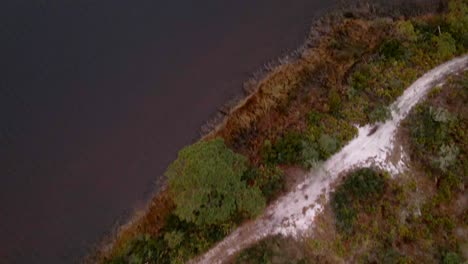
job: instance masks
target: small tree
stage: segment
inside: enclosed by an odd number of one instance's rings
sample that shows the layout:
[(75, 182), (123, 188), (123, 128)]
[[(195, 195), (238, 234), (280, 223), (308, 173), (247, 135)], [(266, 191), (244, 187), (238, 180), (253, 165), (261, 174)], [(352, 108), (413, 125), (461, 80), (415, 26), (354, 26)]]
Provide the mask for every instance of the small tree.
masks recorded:
[(200, 225), (220, 224), (229, 221), (236, 211), (250, 217), (259, 213), (265, 205), (265, 201), (258, 187), (247, 187), (246, 183), (241, 180), (241, 176), (247, 169), (247, 161), (245, 157), (235, 153), (226, 147), (222, 139), (215, 139), (207, 141), (201, 141), (185, 148), (180, 151), (177, 159), (171, 164), (166, 172), (169, 182), (170, 191), (176, 205), (175, 213), (180, 219)]

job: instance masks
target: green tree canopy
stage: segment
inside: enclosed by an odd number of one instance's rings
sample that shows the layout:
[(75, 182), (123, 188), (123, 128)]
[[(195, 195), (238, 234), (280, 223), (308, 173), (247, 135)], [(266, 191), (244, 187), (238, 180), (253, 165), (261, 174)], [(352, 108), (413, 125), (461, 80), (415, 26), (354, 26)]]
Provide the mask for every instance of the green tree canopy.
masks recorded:
[(245, 157), (235, 153), (226, 147), (222, 138), (206, 141), (201, 141), (185, 148), (180, 151), (177, 159), (171, 164), (166, 172), (171, 193), (176, 205), (175, 214), (182, 219), (200, 225), (220, 224), (226, 222), (237, 212), (249, 217), (256, 215), (261, 212), (266, 203), (258, 187), (249, 187), (240, 178), (247, 169), (247, 161)]

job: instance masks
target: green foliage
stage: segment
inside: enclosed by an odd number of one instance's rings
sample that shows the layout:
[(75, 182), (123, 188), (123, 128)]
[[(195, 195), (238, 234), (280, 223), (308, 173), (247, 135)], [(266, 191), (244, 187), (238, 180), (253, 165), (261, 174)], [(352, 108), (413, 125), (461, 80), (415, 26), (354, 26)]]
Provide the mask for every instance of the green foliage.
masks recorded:
[(250, 188), (241, 188), (239, 192), (236, 195), (236, 200), (238, 213), (240, 213), (242, 217), (248, 218), (259, 215), (262, 212), (266, 205), (266, 202), (260, 189), (256, 187), (252, 187)]
[(463, 261), (462, 257), (457, 254), (458, 253), (452, 252), (448, 252), (450, 253), (445, 254), (442, 261), (443, 264), (459, 264), (463, 263)]
[(301, 155), (303, 148), (306, 143), (307, 139), (305, 135), (298, 132), (295, 131), (287, 133), (282, 137), (277, 140), (273, 146), (269, 140), (265, 141), (262, 154), (264, 159), (267, 164), (300, 164), (302, 160)]
[(460, 43), (460, 47), (466, 49), (468, 48), (468, 3), (463, 0), (453, 0), (449, 2), (449, 11), (446, 16), (446, 20), (449, 26), (450, 31), (456, 40)]
[(291, 264), (308, 263), (304, 255), (298, 247), (298, 243), (290, 238), (284, 238), (280, 236), (275, 236), (273, 237), (269, 237), (250, 247), (242, 251), (235, 259), (234, 263), (239, 264), (256, 264), (285, 263)]
[(184, 263), (189, 259), (209, 249), (212, 245), (220, 240), (233, 229), (233, 225), (229, 224), (204, 226), (199, 226), (193, 223), (182, 220), (177, 215), (171, 214), (167, 220), (166, 224), (160, 235), (153, 237), (147, 234), (138, 237), (128, 244), (126, 250), (106, 263), (113, 264), (122, 264), (133, 263), (137, 264), (144, 263), (152, 264), (179, 263)]
[(284, 189), (285, 183), (284, 174), (282, 170), (275, 166), (267, 165), (259, 168), (253, 167), (246, 171), (242, 178), (250, 185), (254, 185), (258, 187), (261, 191), (264, 197), (269, 201), (273, 199)]
[(386, 59), (393, 59), (397, 60), (402, 59), (405, 57), (405, 49), (400, 41), (396, 39), (391, 39), (383, 42), (379, 49), (379, 54), (382, 56)]
[(338, 149), (339, 145), (338, 141), (334, 138), (326, 134), (322, 134), (319, 139), (318, 141), (321, 155), (324, 160), (331, 156)]
[(247, 169), (247, 162), (244, 156), (236, 154), (226, 147), (220, 138), (208, 141), (202, 141), (181, 150), (177, 159), (169, 167), (166, 173), (168, 177), (170, 189), (176, 205), (175, 213), (182, 219), (200, 225), (221, 224), (229, 221), (234, 214), (239, 211), (251, 217), (259, 213), (259, 208), (264, 207), (265, 201), (259, 194), (259, 190), (254, 187), (248, 188), (245, 182), (240, 179)]
[[(453, 192), (460, 189), (466, 181), (466, 176), (468, 171), (468, 167), (464, 161), (466, 157), (468, 138), (466, 134), (467, 121), (463, 108), (466, 104), (466, 100), (468, 96), (464, 93), (464, 80), (466, 80), (466, 74), (453, 79), (449, 79), (439, 92), (429, 97), (428, 101), (417, 106), (409, 115), (408, 120), (405, 124), (408, 128), (410, 132), (411, 153), (413, 158), (420, 162), (431, 177), (435, 178), (438, 182), (436, 199), (438, 203), (444, 201), (449, 201), (453, 196)], [(446, 107), (460, 111), (460, 113), (452, 113)]]
[(309, 129), (312, 131), (317, 129), (319, 133), (314, 134), (314, 138), (320, 138), (320, 134), (326, 134), (331, 136), (338, 141), (339, 145), (336, 151), (353, 138), (357, 135), (357, 128), (348, 121), (344, 119), (334, 117), (330, 115), (324, 115), (320, 124), (318, 127), (319, 128), (309, 125)]
[[(458, 140), (460, 131), (459, 125), (461, 121), (456, 118), (446, 109), (439, 107), (433, 107), (427, 104), (418, 105), (415, 110), (409, 117), (412, 123), (410, 128), (411, 132), (411, 141), (413, 146), (412, 151), (426, 163), (431, 165), (432, 169), (436, 169), (442, 173), (440, 176), (451, 179), (449, 172), (451, 171), (463, 175), (463, 166), (459, 163), (459, 158), (462, 148), (455, 143), (460, 141)], [(455, 177), (460, 180), (453, 179), (449, 185), (454, 187), (458, 185), (457, 182), (461, 181), (461, 177)]]
[(343, 233), (348, 235), (352, 233), (357, 214), (357, 206), (372, 202), (372, 200), (379, 196), (383, 193), (385, 185), (385, 181), (382, 175), (370, 168), (363, 168), (355, 171), (348, 175), (343, 182), (335, 191), (332, 195), (331, 203), (336, 217), (336, 227)]
[(377, 106), (369, 115), (369, 119), (371, 123), (379, 122), (383, 122), (385, 121), (391, 117), (391, 113), (388, 107), (387, 107), (380, 105), (381, 106)]
[(455, 145), (447, 145), (443, 144), (440, 148), (438, 155), (435, 160), (435, 164), (438, 168), (444, 172), (448, 172), (447, 171), (451, 166), (455, 165), (460, 151), (458, 147)]
[(444, 32), (441, 35), (432, 37), (432, 43), (435, 48), (433, 55), (434, 56), (438, 59), (442, 61), (448, 60), (449, 59), (455, 55), (457, 51), (456, 42), (453, 38), (450, 33)]
[(448, 141), (448, 134), (449, 126), (445, 119), (445, 111), (433, 108), (427, 105), (418, 105), (416, 109), (414, 116), (410, 119), (414, 121), (414, 123), (411, 128), (411, 135), (413, 143), (416, 145), (418, 150), (426, 155), (433, 152), (438, 151), (441, 145)]
[(178, 247), (183, 240), (184, 235), (185, 234), (179, 231), (173, 231), (165, 233), (164, 238), (164, 239), (169, 247), (169, 248), (174, 249)]
[(411, 21), (407, 20), (408, 21), (398, 21), (396, 24), (396, 34), (399, 40), (402, 41), (407, 41), (411, 42), (416, 41), (418, 37), (413, 25)]
[(368, 89), (370, 80), (371, 80), (371, 74), (370, 67), (363, 65), (358, 70), (354, 71), (349, 80), (348, 80), (352, 88), (356, 91), (363, 91), (367, 89)]
[(463, 53), (468, 46), (468, 37), (467, 28), (468, 18), (466, 1), (451, 1), (449, 5), (449, 13), (445, 16), (435, 16), (431, 19), (407, 21), (398, 21), (393, 24), (393, 33), (380, 43), (377, 54), (357, 65), (349, 76), (348, 81), (347, 97), (342, 99), (342, 113), (346, 118), (363, 125), (370, 122), (383, 121), (388, 115), (386, 108), (391, 103), (419, 76), (431, 68), (455, 56)]
[(122, 255), (115, 258), (106, 262), (106, 263), (111, 264), (139, 264), (143, 263), (154, 264), (163, 264), (170, 263), (168, 254), (167, 247), (163, 239), (159, 238), (155, 239), (152, 238), (147, 234), (138, 237), (129, 243), (126, 250)]
[(265, 140), (262, 150), (262, 154), (263, 162), (269, 166), (280, 164), (300, 165), (304, 168), (309, 169), (315, 166), (335, 153), (345, 144), (357, 135), (357, 128), (345, 119), (326, 113), (322, 113), (315, 110), (311, 110), (307, 114), (305, 118), (307, 122), (307, 130), (303, 132), (295, 131), (289, 131), (275, 141), (273, 145), (270, 140)]
[(329, 110), (333, 115), (337, 115), (340, 112), (341, 108), (341, 98), (339, 94), (336, 89), (332, 89), (329, 91), (328, 100)]
[(322, 114), (320, 112), (313, 110), (312, 110), (307, 113), (307, 123), (310, 125), (315, 126), (313, 125), (318, 125), (319, 123), (322, 119)]
[(317, 129), (318, 139), (314, 134), (314, 132), (310, 134), (295, 132), (289, 132), (279, 139), (278, 139), (273, 146), (269, 141), (265, 141), (262, 151), (262, 154), (265, 164), (295, 164), (300, 165), (305, 168), (310, 168), (316, 165), (320, 160), (325, 160), (337, 151), (340, 147), (339, 141), (335, 138), (327, 134), (324, 134), (322, 129), (313, 127)]
[(304, 141), (303, 143), (303, 147), (301, 153), (301, 165), (306, 168), (310, 168), (315, 167), (320, 160), (323, 155), (321, 155), (318, 148), (316, 143), (314, 142), (308, 141)]

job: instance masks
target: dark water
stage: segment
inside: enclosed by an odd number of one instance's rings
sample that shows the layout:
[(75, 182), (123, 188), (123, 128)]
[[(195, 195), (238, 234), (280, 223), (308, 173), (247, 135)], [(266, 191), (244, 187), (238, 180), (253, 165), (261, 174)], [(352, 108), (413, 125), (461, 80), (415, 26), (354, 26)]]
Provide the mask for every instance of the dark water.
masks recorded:
[(196, 139), (200, 127), (216, 109), (240, 90), (242, 81), (265, 62), (299, 45), (304, 38), (313, 17), (331, 5), (332, 1), (306, 0), (286, 1), (282, 0), (190, 1), (52, 0), (29, 1), (11, 0), (0, 3), (0, 144), (0, 263), (74, 263), (125, 213), (142, 204), (154, 187), (153, 181), (161, 176), (169, 162), (175, 158), (177, 150)]

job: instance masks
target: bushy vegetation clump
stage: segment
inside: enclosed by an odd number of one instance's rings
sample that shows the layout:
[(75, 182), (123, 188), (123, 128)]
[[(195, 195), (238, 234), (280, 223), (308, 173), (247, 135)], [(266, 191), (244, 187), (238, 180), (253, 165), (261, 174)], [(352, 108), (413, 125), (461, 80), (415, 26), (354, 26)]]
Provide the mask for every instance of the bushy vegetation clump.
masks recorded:
[(331, 196), (331, 204), (336, 216), (336, 224), (339, 231), (350, 235), (353, 231), (353, 226), (356, 219), (359, 208), (364, 205), (372, 205), (371, 201), (378, 198), (382, 195), (385, 185), (384, 175), (370, 168), (363, 168), (353, 172), (345, 178), (344, 182), (339, 186)]
[(275, 164), (298, 165), (308, 169), (313, 167), (320, 162), (325, 160), (335, 153), (357, 134), (357, 129), (353, 126), (341, 118), (337, 118), (330, 114), (326, 114), (312, 110), (306, 115), (307, 123), (307, 129), (304, 131), (292, 131), (288, 132), (281, 137), (273, 144), (269, 140), (265, 140), (262, 152), (263, 161), (267, 164)]
[(259, 264), (282, 263), (299, 264), (304, 263), (309, 263), (300, 244), (292, 238), (287, 238), (279, 236), (274, 236), (263, 240), (249, 248), (241, 252), (232, 263), (239, 264)]
[(265, 202), (260, 190), (255, 186), (248, 186), (242, 179), (243, 174), (247, 171), (247, 161), (245, 157), (235, 153), (226, 146), (221, 138), (208, 141), (201, 141), (185, 148), (180, 151), (177, 159), (169, 167), (166, 173), (168, 177), (171, 192), (176, 205), (175, 213), (180, 219), (200, 225), (222, 224), (231, 219), (234, 214), (244, 214), (248, 217), (255, 216), (263, 209)]
[(246, 181), (250, 185), (254, 185), (258, 187), (267, 201), (270, 201), (275, 198), (284, 190), (285, 184), (285, 176), (282, 170), (275, 166), (270, 166), (266, 166), (256, 167), (252, 167), (244, 173), (242, 179)]

